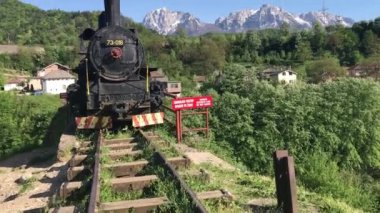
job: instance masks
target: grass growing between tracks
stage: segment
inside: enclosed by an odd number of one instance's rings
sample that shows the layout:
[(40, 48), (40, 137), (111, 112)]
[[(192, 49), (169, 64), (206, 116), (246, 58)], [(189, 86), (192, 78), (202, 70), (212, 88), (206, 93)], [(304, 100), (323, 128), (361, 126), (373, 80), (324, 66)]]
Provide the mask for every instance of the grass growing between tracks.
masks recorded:
[[(181, 188), (178, 182), (171, 175), (167, 170), (157, 163), (153, 149), (149, 142), (140, 137), (137, 138), (138, 144), (138, 148), (143, 150), (143, 152), (139, 159), (147, 159), (150, 163), (135, 176), (154, 175), (158, 175), (158, 180), (154, 182), (149, 186), (137, 191), (121, 193), (114, 191), (110, 183), (110, 179), (115, 178), (111, 171), (104, 169), (101, 170), (101, 185), (100, 198), (101, 202), (113, 202), (127, 200), (133, 200), (146, 198), (161, 197), (165, 196), (169, 200), (168, 204), (160, 206), (152, 212), (193, 212), (194, 205), (191, 200)], [(172, 145), (163, 142), (154, 146), (157, 148), (164, 154), (166, 158), (173, 157), (177, 157), (180, 155)], [(106, 164), (112, 163), (112, 160), (106, 157), (106, 155), (102, 155), (101, 161), (103, 165)], [(110, 150), (103, 150), (106, 153)]]

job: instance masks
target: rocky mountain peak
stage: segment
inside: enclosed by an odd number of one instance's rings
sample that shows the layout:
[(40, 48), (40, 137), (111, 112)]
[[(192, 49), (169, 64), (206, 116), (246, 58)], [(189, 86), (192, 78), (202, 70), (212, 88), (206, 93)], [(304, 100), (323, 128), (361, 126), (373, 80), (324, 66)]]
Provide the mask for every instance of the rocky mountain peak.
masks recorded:
[(212, 24), (204, 23), (198, 18), (188, 13), (173, 11), (166, 8), (161, 8), (148, 13), (144, 19), (143, 24), (147, 27), (156, 31), (161, 34), (166, 35), (173, 34), (180, 28), (192, 35), (197, 35), (209, 32), (227, 32), (231, 33), (238, 32), (244, 32), (250, 30), (273, 28), (277, 28), (286, 23), (290, 28), (297, 29), (305, 29), (310, 28), (317, 22), (324, 26), (342, 24), (345, 26), (351, 26), (355, 22), (351, 19), (327, 13), (317, 12), (311, 12), (299, 15), (294, 14), (274, 5), (264, 4), (258, 9), (249, 9), (232, 12), (226, 17), (220, 17)]

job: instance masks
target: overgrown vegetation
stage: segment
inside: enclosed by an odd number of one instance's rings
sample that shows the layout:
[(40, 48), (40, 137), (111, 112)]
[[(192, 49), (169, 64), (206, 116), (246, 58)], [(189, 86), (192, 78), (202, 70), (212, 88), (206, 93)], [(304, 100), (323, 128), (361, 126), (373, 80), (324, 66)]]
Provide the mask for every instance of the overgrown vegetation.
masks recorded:
[(219, 148), (236, 161), (241, 163), (250, 170), (268, 174), (272, 173), (272, 163), (271, 152), (280, 149), (287, 149), (296, 158), (297, 172), (301, 184), (310, 190), (343, 201), (352, 206), (367, 211), (374, 211), (380, 208), (379, 203), (380, 142), (379, 138), (380, 118), (378, 114), (380, 101), (380, 85), (376, 82), (368, 80), (352, 79), (342, 79), (329, 83), (314, 85), (302, 83), (287, 86), (279, 85), (273, 85), (253, 79), (243, 81), (244, 73), (248, 72), (244, 67), (233, 65), (225, 69), (225, 79), (221, 85), (209, 85), (204, 89), (214, 96), (214, 107), (212, 111), (212, 126)]
[[(43, 143), (49, 127), (60, 105), (60, 100), (54, 96), (16, 96), (15, 94), (7, 93), (0, 93), (0, 140), (0, 159), (8, 156), (17, 152), (25, 151), (38, 146)], [(48, 145), (54, 142), (50, 141), (51, 143), (47, 143)]]

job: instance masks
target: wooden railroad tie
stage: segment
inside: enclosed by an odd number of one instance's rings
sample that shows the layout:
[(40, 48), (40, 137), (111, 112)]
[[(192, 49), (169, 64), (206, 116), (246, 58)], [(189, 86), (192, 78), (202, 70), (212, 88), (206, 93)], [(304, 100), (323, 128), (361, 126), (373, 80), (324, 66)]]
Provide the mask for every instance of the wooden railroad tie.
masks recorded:
[(161, 205), (167, 204), (169, 202), (167, 198), (165, 197), (157, 197), (159, 198), (139, 199), (140, 200), (122, 201), (106, 203), (101, 204), (99, 208), (100, 212), (105, 212), (120, 213), (129, 212), (129, 210), (133, 210), (134, 213), (143, 213), (148, 212), (153, 210), (157, 207)]
[(81, 147), (77, 149), (76, 152), (78, 154), (86, 154), (90, 152), (91, 148), (92, 147)]
[(132, 138), (125, 138), (121, 139), (115, 139), (105, 140), (103, 141), (104, 145), (105, 145), (109, 146), (107, 145), (123, 144), (131, 143), (136, 139)]
[(188, 168), (190, 164), (190, 160), (188, 158), (184, 157), (175, 157), (173, 158), (169, 158), (167, 161), (174, 167), (176, 168), (174, 169), (184, 168)]
[(144, 188), (150, 185), (159, 178), (155, 175), (151, 175), (149, 176), (129, 177), (121, 178), (117, 178), (111, 179), (110, 183), (111, 183), (113, 190), (119, 192), (126, 192), (139, 190)]
[(140, 160), (142, 161), (138, 161), (127, 163), (122, 163), (109, 165), (105, 165), (101, 168), (108, 169), (117, 177), (132, 176), (133, 176), (137, 174), (139, 172), (147, 165), (148, 165), (148, 161), (144, 160)]
[(49, 209), (48, 213), (76, 213), (80, 211), (74, 206), (69, 206), (67, 207), (61, 207)]
[(74, 180), (77, 176), (86, 170), (89, 170), (84, 166), (81, 166), (77, 167), (70, 167), (67, 172), (67, 180), (70, 181)]
[(134, 151), (126, 150), (122, 150), (120, 151), (112, 151), (104, 155), (111, 157), (110, 158), (113, 160), (117, 160), (124, 157), (129, 156), (135, 156), (140, 155), (144, 152), (140, 150)]
[(79, 182), (80, 181), (76, 182), (65, 182), (61, 185), (60, 190), (60, 194), (59, 192), (60, 197), (64, 199), (68, 197), (75, 191), (79, 189), (84, 185), (83, 182)]
[(81, 142), (80, 145), (81, 148), (87, 148), (92, 146), (93, 144), (93, 143), (89, 141), (84, 141), (86, 142)]
[(80, 165), (87, 159), (88, 155), (74, 155), (69, 162), (69, 166), (72, 167), (78, 166)]
[(136, 143), (122, 143), (118, 144), (112, 144), (108, 145), (108, 144), (103, 147), (110, 149), (108, 150), (128, 150), (132, 151), (135, 147), (137, 147), (138, 144)]

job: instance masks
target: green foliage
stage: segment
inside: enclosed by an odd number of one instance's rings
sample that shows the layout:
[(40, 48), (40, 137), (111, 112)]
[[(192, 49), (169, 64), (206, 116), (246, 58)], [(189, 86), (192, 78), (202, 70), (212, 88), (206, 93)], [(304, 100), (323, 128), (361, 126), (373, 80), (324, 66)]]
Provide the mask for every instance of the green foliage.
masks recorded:
[(360, 207), (368, 211), (375, 209), (375, 191), (371, 189), (366, 189), (362, 184), (356, 175), (348, 172), (341, 172), (337, 164), (329, 158), (329, 156), (323, 153), (314, 153), (309, 157), (307, 161), (303, 162), (302, 166), (299, 170), (300, 175), (302, 178), (302, 183), (308, 188), (323, 195), (333, 195), (348, 203), (352, 204), (353, 206)]
[[(376, 208), (375, 187), (364, 187), (368, 192), (364, 195), (362, 182), (355, 181), (355, 174), (346, 171), (354, 171), (378, 177), (380, 169), (380, 139), (379, 135), (380, 123), (379, 111), (380, 101), (380, 85), (373, 81), (354, 79), (341, 79), (337, 81), (317, 85), (299, 84), (284, 86), (280, 85), (274, 86), (264, 82), (254, 82), (249, 88), (250, 94), (246, 92), (244, 83), (239, 84), (232, 90), (234, 94), (226, 92), (216, 96), (212, 113), (212, 126), (218, 146), (230, 151), (235, 160), (242, 163), (251, 170), (267, 173), (272, 172), (271, 153), (276, 150), (287, 149), (295, 156), (297, 168), (300, 172), (300, 179), (308, 188), (344, 201), (355, 207), (370, 211)], [(307, 164), (311, 161), (316, 164)], [(227, 79), (226, 84), (230, 84)], [(343, 181), (344, 177), (348, 181)]]
[(0, 131), (0, 158), (4, 158), (14, 153), (27, 150), (34, 147), (42, 144), (49, 126), (60, 104), (59, 99), (54, 96), (18, 96), (8, 93), (0, 93), (0, 117), (2, 118), (0, 121), (0, 127), (3, 131)]
[(335, 78), (344, 76), (346, 74), (344, 69), (340, 66), (338, 61), (332, 58), (324, 58), (318, 60), (309, 62), (306, 66), (306, 72), (307, 76), (311, 82), (316, 83), (322, 82), (328, 80), (335, 79)]

